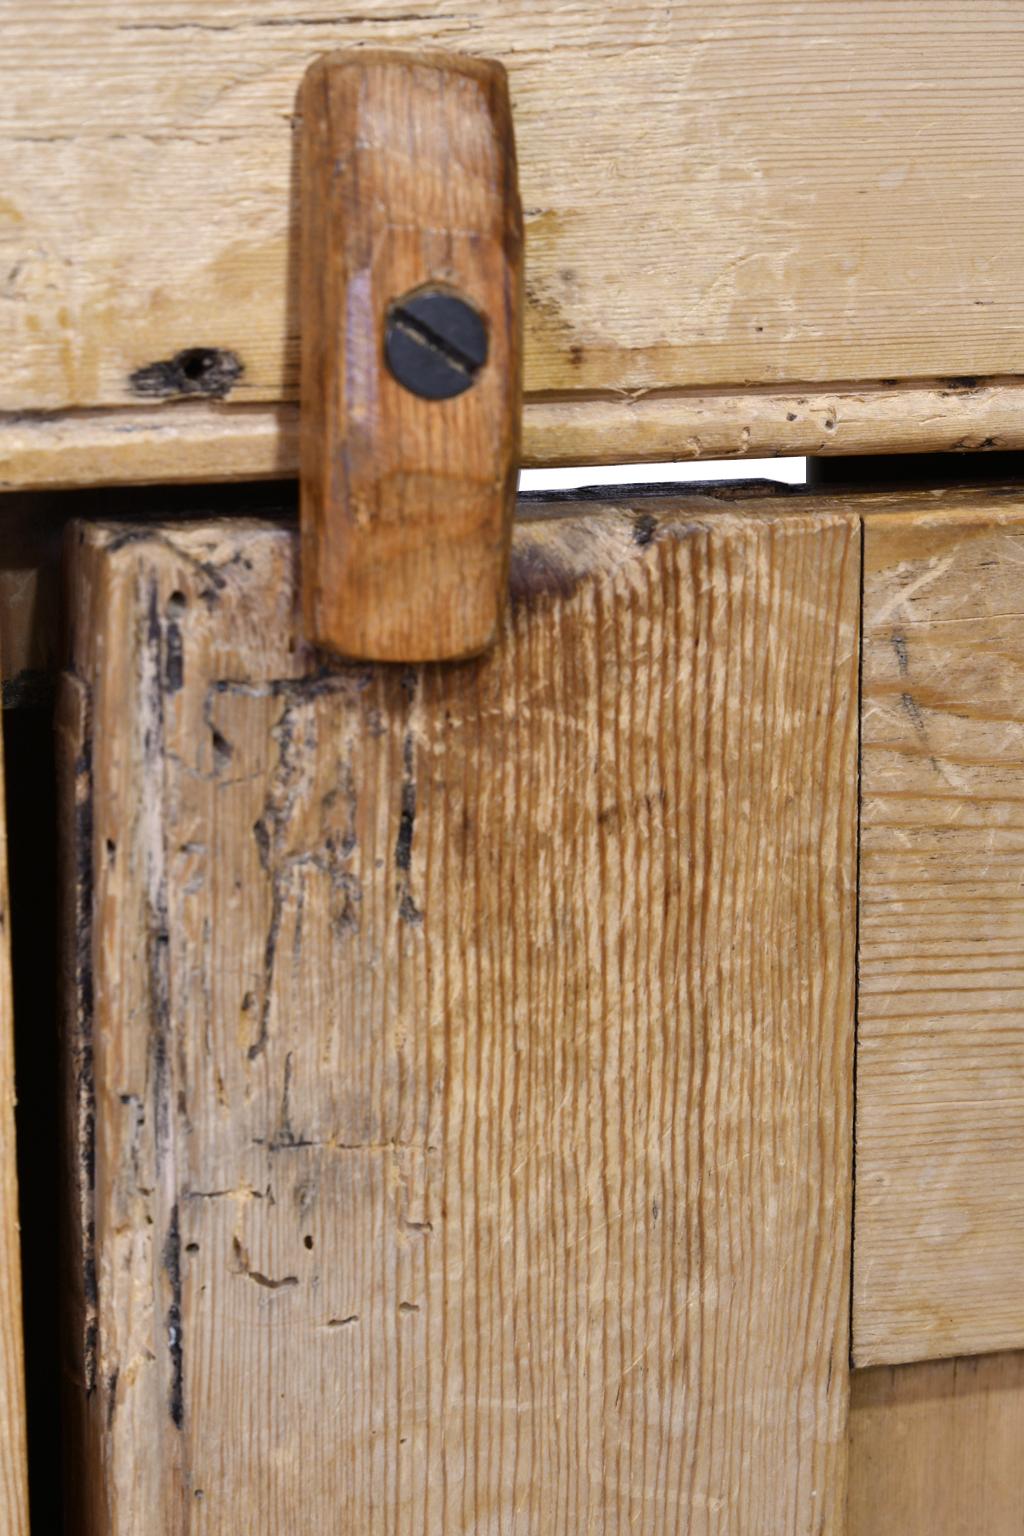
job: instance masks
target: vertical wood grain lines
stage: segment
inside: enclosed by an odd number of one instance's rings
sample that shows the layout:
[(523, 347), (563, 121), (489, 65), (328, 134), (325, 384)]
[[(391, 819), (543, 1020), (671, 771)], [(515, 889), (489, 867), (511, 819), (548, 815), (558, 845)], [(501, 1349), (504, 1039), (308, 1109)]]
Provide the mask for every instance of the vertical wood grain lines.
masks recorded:
[[(111, 1532), (324, 1529), (395, 1534), (632, 1532), (722, 1536), (841, 1533), (845, 1494), (859, 533), (854, 517), (686, 516), (686, 503), (658, 517), (600, 508), (516, 528), (510, 613), (497, 651), (480, 661), (425, 668), (322, 668), (292, 633), (293, 536), (263, 525), (174, 528), (125, 542), (124, 529), (87, 531), (77, 558), (77, 669), (95, 688), (97, 895), (100, 1312), (97, 1473), (110, 1489)], [(174, 1130), (160, 1143), (153, 1060), (132, 1041), (155, 1006), (133, 916), (156, 838), (166, 865), (166, 1089)], [(169, 1411), (167, 1232), (177, 1220), (183, 1396), (179, 1428)], [(152, 807), (141, 810), (147, 743), (140, 698), (149, 647), (164, 726)], [(125, 662), (111, 662), (111, 635), (133, 637)], [(168, 683), (169, 625), (182, 659)]]

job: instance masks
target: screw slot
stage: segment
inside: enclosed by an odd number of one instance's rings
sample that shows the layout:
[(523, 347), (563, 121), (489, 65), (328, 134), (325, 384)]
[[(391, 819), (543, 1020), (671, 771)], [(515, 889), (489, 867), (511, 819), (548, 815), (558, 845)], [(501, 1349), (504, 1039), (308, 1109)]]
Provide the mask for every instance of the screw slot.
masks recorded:
[(419, 288), (394, 301), (388, 309), (385, 331), (385, 356), (390, 372), (404, 388), (424, 399), (439, 400), (453, 398), (471, 388), (488, 357), (488, 335), (483, 317), (460, 295), (441, 288)]

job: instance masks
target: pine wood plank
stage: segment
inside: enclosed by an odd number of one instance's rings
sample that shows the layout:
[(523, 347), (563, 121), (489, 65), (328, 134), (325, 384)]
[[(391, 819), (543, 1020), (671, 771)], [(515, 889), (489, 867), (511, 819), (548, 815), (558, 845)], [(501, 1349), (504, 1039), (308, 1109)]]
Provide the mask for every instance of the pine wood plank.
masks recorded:
[[(977, 452), (1024, 449), (1024, 384), (1005, 379), (938, 382), (930, 385), (876, 385), (663, 394), (602, 399), (526, 400), (523, 409), (522, 463), (524, 467), (776, 456)], [(294, 405), (239, 406), (193, 402), (47, 415), (0, 415), (0, 490), (122, 484), (245, 481), (294, 475), (298, 469), (298, 408)]]
[(856, 1221), (853, 1334), (855, 1363), (893, 1362), (1010, 1348), (1024, 1344), (1024, 987), (1024, 910), (1019, 870), (1024, 842), (1024, 627), (1024, 511), (1019, 490), (934, 503), (918, 512), (865, 517), (863, 665), (863, 727)]
[(0, 1536), (29, 1536), (22, 1319), (21, 1269), (14, 1114), (15, 1096), (13, 1039), (13, 997), (10, 965), (6, 825), (3, 754), (0, 742)]
[(1024, 1354), (1010, 1353), (856, 1371), (851, 1375), (849, 1536), (1017, 1536), (1024, 1527), (1024, 1461), (1019, 1450), (1024, 1439)]
[[(1016, 258), (1022, 167), (1024, 16), (1001, 0), (737, 0), (609, 0), (582, 0), (568, 9), (538, 0), (458, 0), (411, 10), (405, 0), (364, 0), (356, 13), (319, 0), (258, 0), (244, 8), (223, 0), (53, 1), (43, 29), (31, 0), (10, 0), (0, 70), (0, 340), (4, 358), (0, 410), (15, 414), (151, 404), (180, 395), (273, 405), (296, 398), (298, 358), (296, 92), (304, 70), (320, 51), (352, 45), (451, 49), (502, 60), (510, 71), (527, 224), (526, 392), (535, 399), (639, 399), (653, 391), (1016, 375), (1024, 345), (1024, 314)], [(229, 463), (237, 426), (225, 412), (223, 452)]]
[(323, 668), (294, 635), (295, 533), (261, 523), (79, 528), (74, 558), (73, 651), (91, 745), (91, 944), (95, 1008), (76, 1020), (94, 1046), (95, 1184), (91, 1214), (98, 1307), (90, 1394), (80, 1397), (96, 1534), (234, 1530), (485, 1531), (839, 1534), (845, 1507), (859, 526), (853, 515), (771, 516), (756, 502), (725, 512), (685, 501), (635, 512), (593, 506), (516, 527), (509, 616), (495, 653), (446, 668)]

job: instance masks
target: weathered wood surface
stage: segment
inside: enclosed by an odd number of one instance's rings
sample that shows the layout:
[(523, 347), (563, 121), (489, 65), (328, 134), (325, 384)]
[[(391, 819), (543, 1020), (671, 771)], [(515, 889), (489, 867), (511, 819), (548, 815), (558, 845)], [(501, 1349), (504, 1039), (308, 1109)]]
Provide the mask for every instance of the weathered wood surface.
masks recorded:
[(849, 1536), (1018, 1536), (1024, 1527), (1024, 1354), (1010, 1353), (854, 1371), (851, 1378)]
[(1024, 1346), (1024, 900), (1024, 504), (1018, 491), (917, 500), (919, 514), (868, 515), (864, 527), (863, 727), (854, 1357), (858, 1364), (919, 1359)]
[[(801, 455), (899, 454), (950, 451), (966, 453), (1024, 449), (1024, 385), (1011, 381), (951, 381), (925, 386), (875, 386), (712, 393), (703, 392), (601, 399), (526, 400), (523, 410), (522, 463), (525, 467)], [(296, 405), (242, 406), (189, 403), (52, 415), (0, 416), (0, 490), (106, 484), (207, 482), (285, 477), (298, 472), (299, 413)]]
[[(344, 46), (440, 48), (497, 58), (510, 70), (528, 240), (525, 386), (532, 397), (633, 399), (657, 391), (1017, 374), (1024, 345), (1024, 312), (1017, 269), (1024, 16), (1001, 0), (752, 0), (583, 0), (569, 9), (539, 0), (458, 0), (411, 10), (404, 0), (366, 0), (355, 14), (321, 0), (170, 0), (53, 0), (43, 28), (31, 0), (8, 0), (0, 75), (0, 329), (0, 411), (87, 411), (188, 397), (274, 404), (295, 399), (298, 383), (297, 86), (317, 53)], [(216, 418), (215, 457), (229, 466), (239, 427), (229, 409)], [(930, 448), (943, 445), (943, 425), (916, 418)], [(103, 416), (77, 422), (104, 441), (110, 425)], [(7, 422), (6, 460), (23, 428)], [(1019, 410), (1008, 425), (1019, 442)]]
[(10, 961), (7, 874), (7, 852), (2, 741), (0, 741), (0, 1536), (28, 1536), (27, 1467), (22, 1326), (21, 1270), (14, 1113), (15, 1099), (13, 1036), (13, 999)]
[(91, 1394), (81, 1399), (94, 1533), (346, 1531), (491, 1532), (840, 1533), (845, 1505), (859, 533), (854, 516), (768, 516), (756, 502), (727, 513), (681, 502), (636, 513), (594, 506), (516, 527), (510, 611), (499, 647), (482, 661), (424, 669), (321, 668), (294, 636), (295, 534), (263, 523), (80, 528), (74, 553), (73, 658), (88, 703), (92, 828), (79, 849), (95, 883), (79, 919), (96, 1002), (77, 1021), (95, 1050), (94, 1246), (99, 1328), (82, 1339)]
[[(309, 68), (302, 87), (302, 411), (301, 458), (302, 590), (306, 637), (336, 654), (379, 661), (422, 662), (457, 659), (480, 653), (496, 640), (507, 591), (509, 547), (519, 468), (521, 424), (523, 233), (507, 76), (501, 64), (449, 54), (411, 54), (375, 49), (331, 52)], [(484, 340), (475, 370), (454, 368), (438, 347), (410, 337), (406, 321), (392, 320), (396, 301), (419, 304), (459, 301)], [(400, 345), (435, 363), (442, 389), (456, 379), (456, 393), (423, 398), (393, 375), (386, 357), (393, 346)]]

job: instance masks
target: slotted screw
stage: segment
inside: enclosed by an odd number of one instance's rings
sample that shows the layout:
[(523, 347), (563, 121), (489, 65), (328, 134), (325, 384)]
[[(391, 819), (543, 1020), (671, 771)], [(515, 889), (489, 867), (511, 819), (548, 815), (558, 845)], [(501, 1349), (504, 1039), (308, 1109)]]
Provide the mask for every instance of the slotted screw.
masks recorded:
[(488, 340), (485, 322), (475, 308), (459, 295), (443, 288), (419, 288), (394, 301), (388, 309), (385, 331), (385, 356), (389, 370), (399, 383), (422, 399), (437, 400), (453, 398), (471, 387), (488, 358)]

